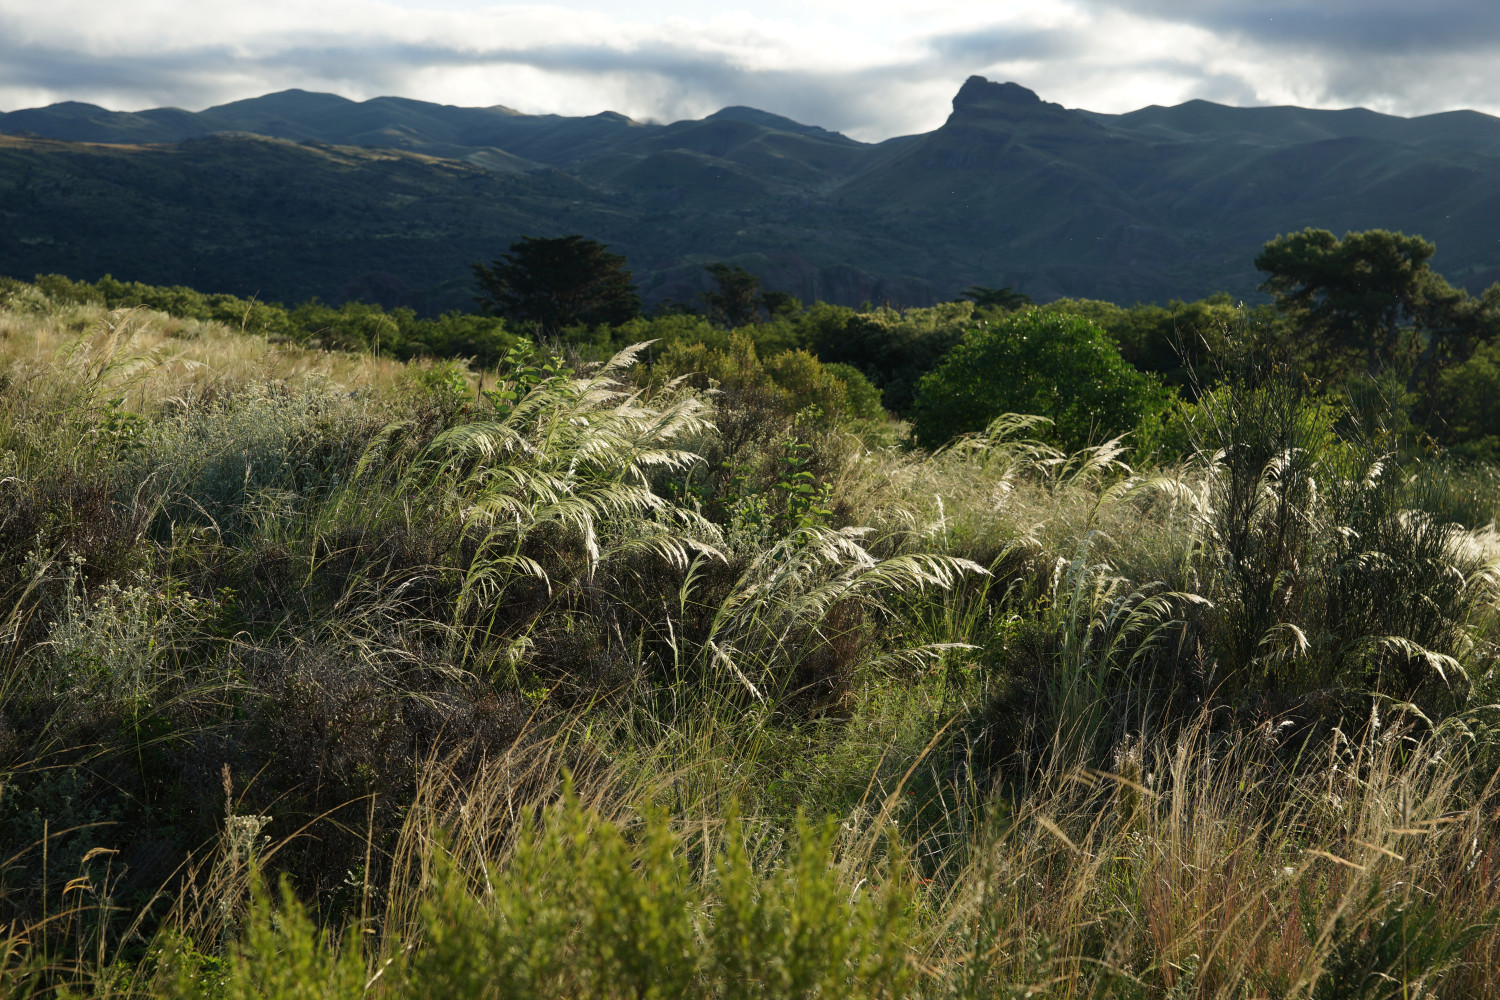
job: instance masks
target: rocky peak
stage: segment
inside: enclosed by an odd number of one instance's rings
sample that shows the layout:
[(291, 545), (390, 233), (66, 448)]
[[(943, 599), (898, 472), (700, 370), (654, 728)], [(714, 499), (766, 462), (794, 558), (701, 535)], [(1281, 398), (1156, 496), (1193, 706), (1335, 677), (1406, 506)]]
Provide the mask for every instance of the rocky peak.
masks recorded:
[(1010, 135), (1045, 136), (1052, 142), (1062, 139), (1092, 141), (1104, 133), (1100, 126), (1056, 103), (1044, 101), (1033, 91), (1014, 82), (996, 83), (979, 76), (970, 76), (953, 99), (953, 110), (947, 125), (966, 133), (975, 129), (981, 132)]
[(1039, 109), (1043, 103), (1036, 93), (1014, 82), (995, 83), (975, 74), (967, 79), (953, 100), (953, 109), (956, 114), (968, 112), (1013, 114), (1026, 109)]

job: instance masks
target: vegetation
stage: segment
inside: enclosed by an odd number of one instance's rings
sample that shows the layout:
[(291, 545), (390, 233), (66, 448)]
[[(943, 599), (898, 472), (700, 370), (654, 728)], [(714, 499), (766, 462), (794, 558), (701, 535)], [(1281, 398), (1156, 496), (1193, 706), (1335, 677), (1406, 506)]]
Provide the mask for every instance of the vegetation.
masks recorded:
[(704, 268), (714, 282), (714, 289), (701, 295), (710, 317), (718, 320), (728, 327), (745, 326), (758, 318), (761, 303), (759, 295), (760, 280), (741, 267), (720, 262)]
[(626, 322), (640, 311), (640, 301), (622, 255), (609, 253), (602, 244), (576, 235), (553, 238), (526, 237), (510, 246), (510, 252), (488, 266), (476, 262), (472, 267), (485, 304), (519, 328), (532, 331), (538, 337), (555, 338), (564, 328), (579, 325), (593, 326)]
[(1402, 368), (1412, 386), (1425, 381), (1430, 385), (1437, 370), (1453, 358), (1468, 356), (1478, 343), (1493, 341), (1500, 330), (1500, 286), (1478, 299), (1452, 286), (1428, 266), (1436, 247), (1424, 238), (1379, 230), (1347, 234), (1341, 241), (1325, 230), (1308, 230), (1271, 240), (1256, 259), (1256, 266), (1270, 275), (1263, 287), (1276, 295), (1277, 305), (1315, 340), (1317, 359), (1336, 372), (1347, 367), (1350, 355), (1362, 361), (1367, 374), (1373, 378), (1392, 368)]
[(1314, 227), (1356, 231), (1410, 218), (1442, 248), (1438, 269), (1478, 293), (1495, 266), (1493, 222), (1482, 207), (1495, 202), (1500, 134), (1483, 115), (1414, 120), (1362, 112), (1279, 108), (1265, 112), (1195, 104), (1103, 116), (1059, 107), (1021, 88), (975, 78), (953, 95), (953, 115), (935, 130), (893, 143), (869, 144), (750, 109), (729, 109), (698, 121), (652, 124), (608, 116), (524, 115), (497, 108), (460, 108), (389, 97), (354, 104), (330, 94), (282, 92), (198, 112), (115, 113), (74, 103), (0, 116), (0, 274), (60, 273), (91, 281), (106, 273), (158, 285), (187, 285), (279, 302), (365, 298), (431, 315), (472, 306), (469, 262), (488, 259), (520, 237), (584, 233), (628, 257), (646, 303), (696, 298), (704, 264), (734, 265), (807, 302), (931, 306), (976, 286), (1010, 286), (1036, 300), (1092, 295), (1128, 304), (1196, 299), (1221, 290), (1254, 302), (1259, 279), (1249, 264), (1268, 234)]
[(433, 319), (424, 319), (408, 308), (385, 309), (377, 305), (350, 300), (335, 308), (315, 300), (293, 307), (225, 294), (207, 294), (181, 286), (165, 287), (119, 281), (107, 275), (95, 283), (73, 281), (61, 275), (39, 275), (31, 284), (0, 277), (0, 293), (11, 296), (13, 309), (26, 309), (32, 296), (58, 304), (97, 305), (112, 309), (143, 307), (186, 321), (213, 321), (248, 334), (309, 347), (351, 351), (364, 350), (405, 360), (421, 357), (470, 358), (480, 365), (493, 365), (520, 341), (499, 318), (452, 311)]
[[(567, 327), (539, 346), (488, 317), (492, 358), (444, 357), (381, 309), (266, 306), (177, 289), (44, 279), (0, 292), (0, 996), (357, 997), (1492, 997), (1499, 979), (1500, 681), (1500, 480), (1486, 459), (1496, 342), (1483, 328), (1409, 380), (1429, 332), (1409, 316), (1376, 378), (1358, 364), (1323, 368), (1323, 333), (1299, 308), (1245, 310), (1219, 299), (1131, 309), (1076, 300), (1010, 308), (962, 302), (926, 309), (769, 308), (735, 330), (683, 313)], [(322, 308), (367, 332), (338, 343), (296, 325)], [(1170, 342), (1184, 348), (1174, 365), (1145, 363)]]
[(1006, 414), (1023, 413), (1047, 418), (1047, 435), (1069, 453), (1128, 432), (1166, 406), (1167, 399), (1150, 378), (1126, 363), (1102, 329), (1082, 317), (1028, 310), (1004, 321), (975, 329), (946, 355), (938, 368), (923, 378), (913, 407), (919, 442), (935, 449), (962, 435), (981, 431)]
[(981, 286), (971, 286), (963, 291), (963, 297), (970, 299), (978, 305), (1008, 309), (1013, 309), (1035, 304), (1031, 297), (1008, 286), (997, 288)]

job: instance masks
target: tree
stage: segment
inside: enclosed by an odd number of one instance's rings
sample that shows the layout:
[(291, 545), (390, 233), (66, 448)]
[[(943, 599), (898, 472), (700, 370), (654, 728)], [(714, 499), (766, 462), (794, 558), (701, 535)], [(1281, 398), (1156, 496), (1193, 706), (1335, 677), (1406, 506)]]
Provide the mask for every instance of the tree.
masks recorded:
[(970, 299), (979, 307), (997, 308), (1007, 310), (1017, 309), (1035, 304), (1031, 297), (1008, 286), (997, 288), (991, 288), (976, 285), (966, 289), (959, 297)]
[(521, 326), (535, 328), (540, 337), (555, 337), (567, 326), (624, 323), (639, 313), (641, 304), (623, 255), (609, 253), (604, 245), (578, 234), (554, 238), (525, 237), (510, 246), (509, 252), (487, 266), (477, 262), (471, 266), (483, 293), (480, 304)]
[(1001, 321), (972, 329), (920, 383), (912, 413), (917, 441), (925, 447), (937, 447), (964, 433), (982, 430), (998, 417), (1008, 413), (1039, 415), (1053, 420), (1048, 437), (1069, 452), (1133, 429), (1144, 415), (1164, 408), (1170, 397), (1153, 378), (1128, 365), (1103, 329), (1081, 317), (1030, 309)]
[(790, 316), (802, 311), (804, 307), (802, 301), (790, 293), (779, 291), (766, 291), (760, 297), (760, 304), (772, 319), (781, 316)]
[(740, 327), (757, 319), (760, 303), (759, 292), (760, 280), (740, 266), (721, 263), (706, 266), (704, 270), (712, 277), (716, 289), (701, 294), (712, 318), (717, 319), (730, 328)]
[(1444, 372), (1467, 361), (1479, 346), (1493, 342), (1500, 331), (1500, 287), (1492, 286), (1479, 298), (1451, 285), (1428, 265), (1436, 246), (1420, 237), (1380, 230), (1347, 233), (1341, 241), (1327, 231), (1310, 229), (1268, 241), (1254, 263), (1270, 276), (1261, 287), (1273, 293), (1276, 305), (1310, 342), (1311, 355), (1337, 373), (1344, 373), (1355, 359), (1362, 360), (1365, 373), (1372, 378), (1388, 373), (1405, 380), (1407, 392), (1418, 392), (1424, 420), (1441, 419)]
[(1431, 271), (1428, 262), (1436, 250), (1434, 244), (1418, 236), (1379, 230), (1347, 233), (1341, 241), (1328, 231), (1309, 229), (1268, 241), (1253, 263), (1270, 276), (1260, 287), (1273, 294), (1277, 307), (1292, 317), (1312, 341), (1313, 354), (1336, 369), (1345, 368), (1352, 357), (1362, 358), (1368, 375), (1374, 376), (1412, 354), (1417, 345), (1413, 324), (1430, 296), (1452, 287)]

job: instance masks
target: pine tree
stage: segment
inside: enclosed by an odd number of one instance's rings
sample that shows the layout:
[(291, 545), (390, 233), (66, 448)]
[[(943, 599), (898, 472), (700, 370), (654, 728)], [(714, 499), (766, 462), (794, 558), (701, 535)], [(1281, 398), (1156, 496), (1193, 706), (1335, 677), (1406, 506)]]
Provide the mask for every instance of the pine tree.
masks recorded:
[(554, 238), (525, 237), (510, 246), (509, 252), (487, 266), (477, 263), (471, 265), (483, 293), (479, 304), (542, 338), (556, 337), (564, 328), (577, 325), (620, 324), (639, 314), (641, 303), (623, 255), (609, 253), (605, 245), (577, 234)]

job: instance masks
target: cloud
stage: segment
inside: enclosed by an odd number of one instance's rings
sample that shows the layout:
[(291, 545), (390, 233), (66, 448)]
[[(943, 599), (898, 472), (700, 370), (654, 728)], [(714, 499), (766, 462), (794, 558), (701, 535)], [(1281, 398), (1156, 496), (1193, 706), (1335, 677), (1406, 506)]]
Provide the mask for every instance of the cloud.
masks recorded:
[(1245, 81), (1256, 105), (1284, 103), (1321, 107), (1364, 106), (1394, 114), (1415, 115), (1466, 107), (1500, 113), (1500, 83), (1491, 70), (1500, 52), (1500, 5), (1488, 0), (1315, 0), (1081, 0), (1095, 17), (1129, 17), (1161, 27), (1194, 30), (1213, 40), (1218, 54), (1198, 56), (1198, 61)]
[[(389, 93), (451, 103), (504, 104), (524, 111), (587, 114), (609, 109), (652, 120), (698, 117), (730, 104), (747, 104), (873, 139), (938, 124), (964, 74), (943, 69), (944, 55), (917, 41), (905, 56), (889, 51), (860, 59), (828, 42), (837, 27), (801, 34), (793, 26), (732, 17), (644, 24), (592, 14), (522, 7), (466, 11), (415, 12), (386, 4), (345, 2), (338, 12), (320, 4), (315, 17), (298, 21), (284, 3), (242, 8), (221, 24), (203, 16), (203, 4), (174, 10), (172, 3), (157, 2), (141, 21), (171, 20), (170, 30), (150, 33), (101, 8), (102, 23), (84, 16), (87, 0), (65, 0), (49, 15), (6, 9), (15, 0), (0, 0), (0, 107), (19, 107), (20, 99), (83, 100), (128, 111), (167, 104), (195, 109), (289, 87), (333, 91), (357, 100)], [(341, 16), (364, 26), (357, 33), (337, 28)]]
[(75, 98), (126, 111), (169, 104), (194, 109), (291, 87), (329, 91), (357, 100), (389, 94), (456, 104), (502, 104), (529, 112), (589, 114), (608, 109), (651, 121), (698, 117), (730, 104), (751, 105), (870, 140), (940, 125), (959, 84), (971, 73), (1022, 83), (1053, 102), (1107, 112), (1200, 98), (1238, 104), (1364, 105), (1408, 115), (1463, 105), (1500, 111), (1500, 83), (1489, 68), (1500, 49), (1500, 3), (1434, 0), (1421, 7), (1387, 0), (1237, 0), (991, 0), (981, 7), (962, 0), (771, 0), (754, 12), (726, 7), (710, 13), (686, 0), (643, 0), (614, 10), (606, 0), (564, 0), (572, 6), (483, 5), (477, 0), (278, 0), (227, 6), (180, 0), (0, 0), (0, 109)]
[(1449, 54), (1493, 49), (1500, 45), (1500, 6), (1489, 0), (1326, 0), (1289, 2), (1282, 0), (1094, 0), (1097, 7), (1128, 11), (1155, 19), (1197, 25), (1217, 34), (1299, 49), (1375, 55)]

